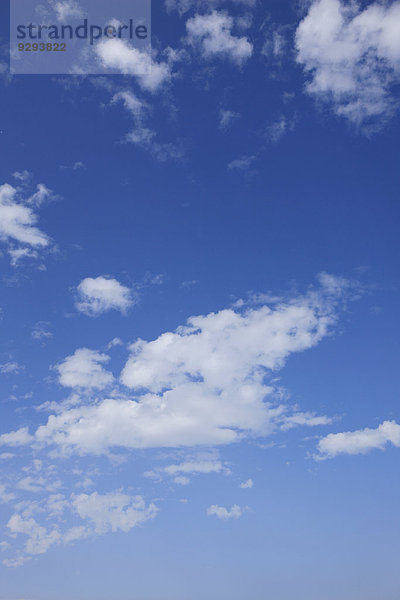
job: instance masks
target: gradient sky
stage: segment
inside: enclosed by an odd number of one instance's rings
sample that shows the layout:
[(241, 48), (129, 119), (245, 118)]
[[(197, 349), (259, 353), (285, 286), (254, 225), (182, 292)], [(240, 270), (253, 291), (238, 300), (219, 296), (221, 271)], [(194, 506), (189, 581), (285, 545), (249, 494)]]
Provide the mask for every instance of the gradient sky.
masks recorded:
[[(143, 54), (109, 41), (92, 49), (106, 75), (9, 75), (8, 66), (9, 11), (6, 1), (1, 4), (0, 109), (1, 411), (0, 434), (0, 600), (380, 600), (400, 600), (400, 536), (398, 463), (400, 450), (399, 381), (399, 164), (400, 2), (369, 2), (262, 0), (152, 0), (152, 69), (143, 75)], [(57, 18), (79, 15), (84, 2), (42, 0)]]

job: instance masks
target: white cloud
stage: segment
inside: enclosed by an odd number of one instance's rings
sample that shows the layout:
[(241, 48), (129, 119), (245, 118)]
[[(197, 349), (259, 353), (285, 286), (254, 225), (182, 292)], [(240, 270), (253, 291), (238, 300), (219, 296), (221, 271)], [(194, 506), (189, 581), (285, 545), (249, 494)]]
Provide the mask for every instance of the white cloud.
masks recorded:
[(188, 477), (182, 476), (177, 476), (174, 478), (174, 482), (178, 485), (180, 485), (184, 486), (189, 484), (190, 483), (190, 479)]
[(86, 519), (90, 521), (94, 527), (94, 531), (98, 534), (103, 534), (109, 531), (115, 532), (118, 531), (128, 532), (134, 527), (146, 521), (155, 517), (158, 511), (157, 507), (152, 502), (147, 508), (142, 496), (131, 497), (120, 492), (114, 492), (102, 495), (95, 492), (89, 495), (83, 494), (73, 497), (72, 504), (77, 513), (82, 519)]
[(54, 368), (58, 371), (60, 384), (65, 387), (76, 388), (95, 389), (99, 390), (103, 389), (113, 382), (113, 375), (108, 371), (104, 369), (103, 364), (108, 362), (110, 358), (106, 355), (86, 348), (82, 348), (75, 351), (73, 355), (67, 357)]
[(0, 460), (9, 460), (13, 458), (14, 458), (15, 455), (13, 453), (7, 452), (3, 452), (5, 453), (0, 453)]
[(7, 542), (4, 541), (0, 542), (0, 551), (3, 552), (7, 550), (9, 548), (10, 544)]
[(33, 440), (33, 437), (29, 434), (28, 427), (23, 427), (18, 430), (7, 433), (0, 435), (0, 445), (15, 446), (20, 446), (28, 444)]
[(285, 134), (292, 130), (293, 130), (294, 124), (293, 122), (288, 120), (285, 116), (281, 116), (277, 121), (272, 122), (267, 125), (265, 133), (266, 138), (273, 143), (277, 143)]
[(194, 287), (198, 282), (197, 280), (188, 280), (184, 281), (178, 286), (182, 289), (190, 289)]
[[(214, 8), (227, 3), (228, 0), (165, 0), (165, 4), (167, 11), (171, 12), (174, 11), (178, 12), (181, 15), (189, 11), (192, 7), (196, 7), (197, 10)], [(250, 8), (256, 5), (257, 0), (229, 0), (235, 4)]]
[(0, 373), (7, 374), (15, 374), (19, 373), (22, 369), (22, 368), (18, 363), (9, 361), (11, 362), (0, 364)]
[(125, 107), (135, 118), (139, 122), (141, 122), (145, 113), (145, 112), (149, 110), (149, 105), (144, 101), (138, 98), (132, 91), (128, 90), (123, 90), (125, 91), (120, 91), (114, 95), (112, 99), (112, 103), (122, 101)]
[(107, 345), (106, 347), (108, 351), (109, 350), (115, 347), (122, 346), (124, 345), (122, 340), (120, 338), (116, 337), (115, 336)]
[(84, 16), (84, 12), (82, 8), (79, 3), (74, 0), (60, 0), (55, 2), (51, 2), (52, 6), (56, 13), (57, 19), (62, 22), (72, 19), (76, 19), (80, 18)]
[(36, 493), (44, 491), (54, 491), (58, 489), (62, 484), (58, 481), (50, 481), (43, 477), (35, 475), (36, 476), (27, 476), (19, 480), (17, 484), (17, 488), (21, 490), (29, 492)]
[(14, 500), (16, 496), (12, 493), (6, 491), (6, 489), (5, 485), (1, 484), (0, 485), (0, 503), (8, 503)]
[(17, 201), (17, 189), (8, 184), (0, 185), (0, 240), (9, 243), (15, 242), (33, 248), (43, 248), (49, 245), (50, 241), (47, 235), (41, 231), (35, 226), (38, 218), (33, 209), (29, 206)]
[(217, 452), (199, 452), (187, 459), (183, 462), (162, 467), (144, 473), (145, 476), (153, 478), (157, 480), (161, 480), (163, 475), (174, 477), (174, 482), (180, 485), (186, 485), (191, 481), (186, 475), (192, 475), (218, 473), (230, 474), (230, 469), (219, 461)]
[(226, 507), (215, 505), (210, 506), (207, 510), (207, 516), (215, 516), (223, 520), (236, 519), (242, 516), (244, 511), (241, 507), (235, 504), (229, 511)]
[(87, 169), (86, 168), (86, 165), (81, 161), (77, 161), (71, 165), (61, 165), (60, 168), (65, 170), (70, 169), (74, 171), (83, 170)]
[(33, 260), (37, 259), (39, 255), (37, 251), (26, 247), (21, 247), (17, 248), (10, 248), (7, 252), (10, 257), (10, 265), (17, 268), (24, 259), (33, 259)]
[[(16, 538), (21, 534), (27, 537), (23, 549), (13, 558), (2, 561), (7, 566), (19, 566), (33, 556), (45, 553), (50, 548), (55, 545), (65, 545), (90, 536), (101, 535), (111, 532), (128, 532), (133, 528), (156, 516), (158, 509), (152, 502), (147, 506), (142, 496), (131, 496), (119, 490), (108, 493), (102, 494), (96, 492), (89, 494), (73, 494), (68, 498), (61, 494), (52, 494), (40, 501), (31, 501), (21, 502), (16, 505), (16, 511), (8, 521), (7, 527), (12, 538)], [(69, 512), (75, 523), (79, 517), (84, 523), (66, 528), (66, 517)], [(46, 515), (46, 525), (41, 524), (32, 516), (36, 513), (40, 515)], [(53, 524), (48, 527), (49, 516), (53, 519)], [(8, 546), (3, 550), (8, 550)]]
[(375, 429), (368, 428), (361, 430), (331, 434), (321, 439), (318, 444), (318, 450), (319, 454), (314, 457), (318, 459), (331, 458), (341, 454), (348, 454), (353, 455), (360, 454), (364, 454), (374, 449), (384, 449), (389, 443), (400, 448), (400, 425), (393, 421), (385, 421)]
[(37, 322), (32, 331), (31, 335), (33, 339), (42, 343), (43, 344), (49, 340), (53, 337), (53, 333), (49, 329), (50, 324), (47, 322)]
[(253, 487), (254, 483), (252, 479), (250, 477), (248, 480), (240, 484), (240, 488), (243, 489), (250, 489)]
[(225, 109), (221, 109), (219, 115), (219, 128), (224, 131), (226, 131), (232, 122), (240, 117), (240, 114), (231, 110)]
[(39, 207), (45, 202), (53, 198), (54, 196), (52, 191), (44, 184), (37, 184), (36, 191), (27, 199), (27, 203), (35, 206)]
[(248, 171), (253, 164), (256, 159), (256, 156), (252, 155), (250, 156), (243, 156), (237, 159), (232, 160), (228, 165), (228, 167), (227, 167), (229, 171)]
[(299, 426), (306, 427), (324, 426), (332, 423), (335, 420), (326, 416), (318, 416), (313, 413), (309, 412), (299, 412), (292, 415), (284, 415), (282, 419), (281, 428), (284, 432)]
[(61, 535), (59, 531), (55, 529), (47, 532), (46, 528), (40, 525), (31, 517), (25, 518), (15, 512), (8, 522), (7, 527), (12, 535), (23, 534), (29, 537), (25, 545), (25, 552), (30, 555), (36, 555), (45, 553), (52, 545), (59, 543), (61, 539)]
[(129, 90), (124, 90), (115, 94), (112, 99), (112, 104), (122, 102), (125, 108), (131, 113), (134, 123), (134, 128), (125, 136), (124, 141), (137, 145), (150, 153), (153, 157), (162, 162), (172, 159), (176, 160), (182, 158), (182, 151), (176, 144), (168, 143), (161, 143), (156, 140), (157, 136), (156, 132), (149, 128), (146, 123), (147, 115), (150, 108), (148, 104), (137, 97), (134, 93)]
[(104, 40), (96, 44), (95, 50), (99, 59), (104, 67), (116, 70), (123, 74), (136, 76), (138, 82), (142, 89), (154, 93), (158, 90), (171, 79), (171, 65), (166, 62), (156, 62), (149, 52), (140, 50), (131, 46), (123, 40), (119, 39)]
[(132, 292), (129, 288), (119, 283), (116, 279), (100, 276), (96, 278), (86, 278), (81, 281), (77, 288), (78, 298), (80, 299), (76, 303), (76, 308), (81, 312), (91, 317), (96, 317), (105, 312), (111, 310), (116, 310), (125, 314), (134, 303)]
[[(283, 367), (290, 354), (314, 347), (331, 332), (337, 318), (338, 304), (346, 299), (343, 290), (350, 285), (346, 282), (338, 283), (334, 294), (333, 280), (329, 279), (327, 290), (323, 285), (302, 296), (298, 296), (270, 307), (265, 305), (241, 309), (230, 309), (189, 318), (187, 324), (172, 332), (167, 332), (150, 342), (139, 340), (130, 346), (131, 355), (122, 371), (121, 382), (132, 390), (129, 397), (124, 390), (118, 398), (115, 389), (112, 397), (62, 407), (59, 413), (50, 416), (47, 424), (36, 429), (35, 440), (41, 443), (57, 444), (65, 451), (101, 453), (116, 447), (135, 448), (212, 446), (237, 442), (247, 436), (266, 436), (288, 424), (287, 418), (293, 414), (305, 424), (316, 424), (314, 415), (304, 414), (283, 404), (273, 385), (267, 383), (266, 378)], [(57, 367), (62, 385), (100, 389), (112, 382), (112, 375), (102, 368), (108, 357), (82, 348)]]
[(225, 468), (220, 461), (216, 460), (202, 460), (201, 459), (197, 460), (187, 461), (179, 464), (175, 464), (169, 465), (164, 468), (165, 473), (172, 475), (184, 473), (187, 474), (195, 474), (199, 473), (204, 474), (215, 473), (219, 473), (224, 472)]
[(84, 169), (86, 168), (85, 164), (81, 161), (77, 161), (72, 165), (71, 169), (75, 171), (77, 170)]
[(344, 3), (339, 0), (316, 0), (311, 4), (308, 14), (299, 25), (296, 34), (297, 60), (304, 68), (311, 78), (306, 87), (307, 91), (318, 99), (331, 103), (336, 113), (359, 126), (368, 126), (390, 117), (393, 112), (395, 103), (391, 91), (392, 85), (398, 83), (400, 72), (400, 39), (398, 33), (400, 25), (400, 2), (385, 3), (377, 2), (370, 4), (362, 10), (357, 2)]
[(28, 170), (25, 170), (21, 171), (17, 171), (13, 173), (13, 177), (22, 183), (29, 181), (29, 180), (32, 176), (32, 175)]
[(220, 57), (226, 58), (239, 65), (241, 65), (249, 59), (253, 52), (253, 47), (246, 37), (237, 37), (232, 33), (235, 23), (233, 17), (224, 12), (213, 11), (212, 13), (204, 15), (197, 15), (190, 19), (186, 22), (187, 38), (188, 44), (199, 49), (204, 58)]

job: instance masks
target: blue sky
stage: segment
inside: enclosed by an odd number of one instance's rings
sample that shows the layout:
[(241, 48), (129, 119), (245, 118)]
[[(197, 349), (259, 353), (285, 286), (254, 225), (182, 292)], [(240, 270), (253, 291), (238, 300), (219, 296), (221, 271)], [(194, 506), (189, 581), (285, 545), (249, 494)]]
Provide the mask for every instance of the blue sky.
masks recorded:
[[(397, 561), (399, 553), (399, 357), (398, 112), (400, 2), (385, 2), (214, 0), (152, 1), (152, 68), (143, 73), (144, 54), (109, 39), (93, 49), (106, 75), (9, 75), (7, 51), (9, 14), (4, 2), (1, 8), (0, 190), (1, 310), (0, 381), (1, 387), (0, 470), (0, 600), (198, 600), (202, 599), (397, 600), (400, 583)], [(77, 1), (47, 2), (54, 15), (80, 13)]]

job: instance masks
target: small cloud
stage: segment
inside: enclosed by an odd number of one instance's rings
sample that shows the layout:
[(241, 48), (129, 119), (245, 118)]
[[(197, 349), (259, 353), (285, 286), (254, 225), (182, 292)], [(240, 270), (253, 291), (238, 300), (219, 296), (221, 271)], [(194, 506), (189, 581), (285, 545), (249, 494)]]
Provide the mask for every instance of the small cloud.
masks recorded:
[(23, 367), (17, 363), (12, 361), (6, 363), (0, 364), (0, 373), (7, 374), (18, 374), (22, 369), (23, 371)]
[(2, 552), (7, 550), (10, 546), (11, 545), (7, 542), (3, 541), (1, 542), (0, 543), (0, 551), (2, 551)]
[(224, 12), (219, 12), (214, 10), (211, 14), (198, 14), (191, 18), (186, 23), (187, 36), (186, 40), (189, 45), (197, 49), (203, 58), (220, 58), (227, 59), (239, 66), (243, 65), (253, 55), (253, 46), (246, 37), (238, 37), (233, 33), (235, 26), (235, 21), (233, 17)]
[(0, 445), (7, 445), (13, 447), (25, 445), (31, 442), (34, 438), (29, 433), (28, 427), (23, 427), (18, 430), (7, 433), (0, 435)]
[(110, 310), (116, 310), (124, 314), (134, 305), (135, 299), (131, 289), (121, 284), (115, 279), (103, 276), (95, 278), (88, 277), (81, 281), (77, 288), (78, 300), (75, 305), (78, 311), (83, 313), (90, 317), (96, 317)]
[(69, 19), (78, 19), (84, 16), (84, 12), (81, 6), (74, 0), (60, 0), (55, 2), (53, 5), (58, 21), (63, 22), (67, 21)]
[(31, 259), (36, 260), (38, 257), (38, 252), (29, 248), (25, 247), (19, 247), (15, 248), (11, 248), (7, 251), (10, 258), (10, 262), (11, 266), (16, 267), (20, 266), (21, 262), (25, 259)]
[(124, 345), (122, 340), (120, 339), (121, 338), (115, 337), (107, 344), (106, 349), (109, 350), (115, 347)]
[(234, 111), (221, 109), (219, 115), (219, 127), (221, 130), (226, 131), (229, 127), (233, 121), (237, 120), (240, 116), (240, 114)]
[(31, 336), (34, 340), (39, 341), (43, 345), (53, 337), (53, 333), (49, 329), (49, 322), (37, 322), (32, 331)]
[(86, 169), (86, 165), (81, 161), (77, 161), (71, 165), (61, 165), (60, 168), (66, 170), (74, 170), (72, 171), (84, 170)]
[(12, 264), (17, 265), (20, 259), (28, 257), (33, 258), (39, 256), (39, 251), (49, 247), (51, 239), (36, 226), (38, 217), (34, 209), (41, 205), (45, 200), (52, 196), (51, 191), (43, 184), (39, 184), (35, 193), (31, 196), (24, 199), (20, 197), (21, 192), (21, 188), (16, 188), (8, 184), (0, 185), (0, 240), (6, 244), (6, 249), (11, 257)]
[(6, 487), (4, 485), (0, 484), (0, 503), (2, 503), (6, 504), (14, 500), (16, 496), (12, 493), (6, 491)]
[(183, 281), (180, 285), (179, 287), (182, 289), (189, 289), (193, 287), (197, 284), (197, 280), (189, 280), (187, 281)]
[(265, 136), (267, 140), (273, 143), (277, 143), (285, 134), (293, 130), (294, 126), (293, 121), (288, 120), (285, 116), (281, 116), (278, 120), (267, 125), (265, 132)]
[(143, 285), (161, 285), (164, 283), (165, 279), (165, 275), (163, 274), (155, 274), (157, 275), (146, 274), (145, 278), (144, 279)]
[(32, 174), (28, 170), (24, 170), (22, 171), (17, 171), (13, 173), (13, 177), (18, 181), (22, 183), (27, 182), (30, 178), (31, 180)]
[(335, 419), (324, 415), (319, 416), (311, 412), (295, 412), (294, 414), (289, 416), (285, 415), (283, 416), (281, 426), (281, 430), (286, 431), (300, 426), (303, 427), (308, 427), (325, 426), (333, 423)]
[(250, 489), (253, 487), (254, 483), (252, 479), (250, 477), (248, 480), (240, 484), (240, 488), (243, 489)]
[(367, 428), (360, 430), (336, 433), (332, 433), (321, 439), (318, 444), (318, 454), (313, 457), (317, 460), (323, 460), (327, 458), (333, 458), (339, 455), (344, 454), (350, 455), (365, 454), (374, 449), (384, 450), (387, 445), (391, 444), (396, 447), (400, 447), (400, 425), (393, 421), (385, 421), (374, 429)]
[(15, 455), (13, 453), (7, 452), (5, 452), (0, 454), (0, 460), (8, 460), (12, 459)]
[(55, 366), (55, 368), (59, 375), (59, 382), (62, 386), (73, 388), (95, 389), (102, 390), (114, 381), (113, 375), (103, 367), (103, 364), (108, 362), (110, 358), (106, 355), (86, 348), (77, 349), (74, 354), (65, 358), (62, 362)]
[(243, 509), (239, 506), (235, 504), (229, 511), (226, 507), (215, 505), (210, 506), (207, 510), (207, 516), (215, 516), (220, 519), (224, 520), (235, 519), (241, 517), (246, 509)]
[(174, 482), (178, 485), (186, 486), (187, 485), (190, 483), (190, 479), (184, 476), (178, 476), (174, 478)]
[(227, 167), (229, 171), (239, 171), (243, 172), (248, 171), (255, 161), (257, 156), (253, 155), (245, 155), (241, 157), (233, 160), (229, 163)]
[(51, 189), (50, 189), (44, 184), (37, 184), (35, 193), (27, 199), (27, 204), (30, 204), (39, 207), (47, 201), (57, 199), (57, 196), (54, 195)]

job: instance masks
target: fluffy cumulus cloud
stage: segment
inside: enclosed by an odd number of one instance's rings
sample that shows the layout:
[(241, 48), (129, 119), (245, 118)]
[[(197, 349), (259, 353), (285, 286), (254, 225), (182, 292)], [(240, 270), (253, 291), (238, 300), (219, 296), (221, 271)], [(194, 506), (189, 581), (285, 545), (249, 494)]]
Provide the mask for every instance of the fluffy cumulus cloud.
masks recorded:
[(75, 307), (81, 312), (91, 317), (96, 317), (109, 310), (116, 310), (125, 314), (134, 303), (132, 292), (128, 287), (124, 286), (115, 279), (102, 276), (95, 278), (86, 278), (81, 281), (77, 288), (78, 300)]
[(220, 519), (223, 520), (236, 519), (242, 516), (244, 511), (241, 507), (235, 504), (229, 510), (225, 507), (217, 505), (210, 506), (207, 510), (207, 516), (215, 516)]
[(336, 113), (346, 118), (357, 126), (377, 126), (377, 122), (390, 117), (394, 109), (394, 103), (391, 89), (394, 84), (398, 83), (400, 74), (400, 39), (398, 33), (400, 25), (400, 2), (383, 3), (375, 2), (361, 9), (358, 3), (354, 2), (347, 3), (340, 0), (317, 0), (312, 3), (306, 16), (299, 25), (296, 34), (297, 59), (310, 77), (306, 90), (318, 99), (331, 103)]
[(72, 388), (79, 388), (95, 390), (101, 390), (108, 386), (113, 380), (113, 375), (102, 366), (110, 360), (108, 356), (86, 348), (77, 349), (73, 355), (67, 357), (55, 367), (59, 376), (59, 382), (62, 386)]
[(187, 39), (188, 44), (198, 49), (204, 58), (208, 58), (219, 57), (228, 59), (236, 64), (241, 65), (249, 59), (253, 52), (253, 47), (246, 37), (240, 37), (234, 34), (235, 21), (233, 17), (224, 12), (214, 11), (212, 13), (203, 15), (198, 14), (186, 21)]
[[(321, 277), (321, 285), (308, 293), (271, 306), (263, 305), (230, 309), (190, 318), (186, 324), (173, 332), (168, 332), (149, 342), (139, 339), (130, 348), (131, 355), (121, 373), (122, 391), (114, 391), (111, 397), (93, 396), (89, 404), (84, 399), (50, 416), (47, 423), (39, 427), (33, 436), (40, 444), (56, 444), (64, 450), (82, 453), (104, 453), (115, 447), (137, 448), (213, 446), (237, 442), (245, 437), (266, 436), (279, 429), (287, 429), (297, 425), (314, 426), (329, 423), (327, 418), (305, 413), (280, 402), (272, 381), (275, 372), (283, 367), (290, 354), (314, 347), (331, 332), (336, 321), (339, 304), (346, 296), (347, 282), (326, 275)], [(107, 356), (82, 348), (57, 366), (61, 385), (98, 390), (112, 382), (112, 375), (102, 367), (107, 360)]]
[(315, 457), (318, 459), (331, 458), (343, 454), (353, 455), (360, 454), (364, 454), (374, 449), (379, 449), (383, 450), (389, 443), (396, 447), (400, 447), (400, 425), (393, 421), (385, 421), (375, 429), (366, 428), (361, 430), (331, 434), (321, 439), (318, 444), (318, 448), (319, 454)]
[(23, 258), (36, 258), (38, 255), (38, 251), (49, 246), (50, 242), (50, 238), (36, 226), (38, 219), (35, 209), (50, 195), (50, 191), (44, 186), (38, 186), (37, 191), (30, 197), (25, 199), (21, 198), (18, 189), (8, 184), (4, 184), (0, 186), (0, 240), (5, 244), (14, 266)]

